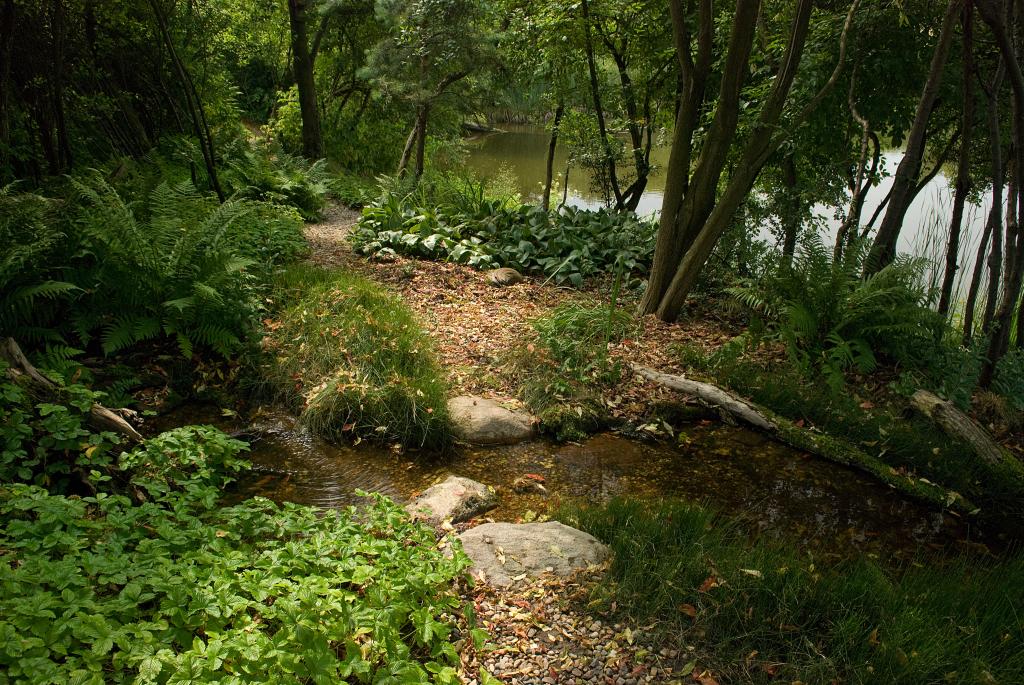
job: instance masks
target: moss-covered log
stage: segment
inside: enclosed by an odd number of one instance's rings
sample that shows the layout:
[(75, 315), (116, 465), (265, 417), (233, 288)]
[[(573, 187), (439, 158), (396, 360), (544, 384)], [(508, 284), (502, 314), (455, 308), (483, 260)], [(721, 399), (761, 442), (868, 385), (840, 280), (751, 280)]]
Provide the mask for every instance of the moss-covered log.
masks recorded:
[(962, 513), (972, 513), (978, 509), (962, 495), (922, 478), (916, 478), (901, 473), (877, 457), (869, 454), (846, 441), (798, 426), (768, 409), (733, 394), (713, 384), (664, 373), (633, 363), (631, 367), (635, 373), (654, 382), (694, 397), (701, 403), (735, 420), (764, 432), (783, 444), (867, 473), (897, 490), (917, 499)]

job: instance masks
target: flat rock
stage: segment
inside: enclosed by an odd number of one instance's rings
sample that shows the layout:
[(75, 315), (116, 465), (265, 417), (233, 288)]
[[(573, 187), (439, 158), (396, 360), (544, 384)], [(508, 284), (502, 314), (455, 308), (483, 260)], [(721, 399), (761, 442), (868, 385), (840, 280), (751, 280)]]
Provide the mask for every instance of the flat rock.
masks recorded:
[(508, 523), (487, 523), (468, 530), (459, 535), (463, 548), (474, 564), (472, 571), (478, 577), (482, 571), (484, 581), (497, 586), (510, 586), (516, 577), (524, 575), (535, 577), (547, 572), (560, 576), (568, 576), (578, 570), (602, 563), (610, 556), (610, 550), (591, 535), (555, 521), (541, 523), (516, 524)]
[(446, 480), (428, 488), (405, 507), (415, 520), (423, 521), (436, 527), (446, 520), (455, 523), (468, 520), (497, 506), (498, 500), (496, 493), (486, 485), (467, 478), (456, 476), (449, 476)]
[(453, 422), (456, 435), (467, 442), (483, 445), (496, 444), (514, 444), (533, 437), (535, 432), (533, 418), (527, 413), (509, 409), (492, 400), (471, 396), (458, 396), (448, 401), (448, 410)]
[(522, 274), (516, 270), (508, 267), (504, 267), (489, 271), (486, 275), (486, 279), (489, 284), (496, 286), (505, 286), (520, 283), (525, 280)]

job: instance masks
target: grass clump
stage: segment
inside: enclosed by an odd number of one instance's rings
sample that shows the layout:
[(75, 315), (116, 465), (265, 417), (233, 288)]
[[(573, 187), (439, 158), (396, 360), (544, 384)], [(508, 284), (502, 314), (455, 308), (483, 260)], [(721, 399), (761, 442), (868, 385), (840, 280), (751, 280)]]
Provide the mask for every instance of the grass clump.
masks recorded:
[(432, 353), (431, 342), (411, 312), (398, 298), (364, 278), (346, 273), (303, 267), (286, 271), (279, 282), (284, 303), (276, 317), (268, 322), (264, 347), (270, 356), (265, 371), (279, 398), (285, 401), (315, 433), (331, 439), (354, 438), (398, 443), (404, 446), (436, 450), (448, 447), (452, 438), (446, 405), (448, 394), (443, 374)]
[(781, 682), (990, 683), (1008, 683), (1024, 681), (1024, 631), (1019, 614), (1024, 604), (1024, 561), (1019, 556), (1000, 562), (959, 561), (917, 564), (903, 572), (887, 571), (868, 561), (854, 561), (831, 568), (818, 568), (811, 559), (761, 543), (751, 544), (742, 533), (700, 507), (676, 502), (647, 503), (617, 500), (600, 507), (574, 507), (563, 512), (563, 520), (584, 529), (611, 546), (614, 553), (609, 582), (596, 591), (602, 601), (640, 623), (655, 622), (661, 637), (683, 650), (687, 644), (700, 646), (695, 661), (731, 681), (756, 683)]
[(520, 387), (520, 394), (527, 407), (540, 419), (542, 428), (561, 440), (581, 439), (605, 426), (609, 419), (601, 393), (602, 389), (615, 384), (621, 376), (621, 365), (609, 355), (608, 345), (625, 338), (635, 327), (634, 319), (628, 312), (608, 305), (587, 305), (569, 303), (560, 306), (534, 322), (535, 342), (526, 343), (513, 353), (511, 370), (519, 378), (524, 379)]

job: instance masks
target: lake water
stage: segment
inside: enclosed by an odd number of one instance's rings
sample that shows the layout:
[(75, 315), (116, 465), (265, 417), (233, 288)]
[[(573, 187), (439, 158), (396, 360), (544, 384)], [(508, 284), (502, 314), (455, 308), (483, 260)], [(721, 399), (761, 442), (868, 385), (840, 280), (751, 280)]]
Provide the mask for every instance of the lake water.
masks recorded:
[[(468, 165), (481, 177), (510, 176), (525, 201), (539, 201), (543, 188), (549, 133), (545, 128), (537, 126), (509, 126), (504, 132), (478, 136), (468, 139), (469, 151)], [(926, 257), (937, 263), (944, 261), (945, 244), (935, 244), (929, 227), (939, 224), (943, 236), (948, 225), (952, 203), (950, 181), (941, 173), (922, 190), (908, 211), (898, 245), (900, 251)], [(990, 194), (986, 203), (968, 205), (961, 243), (958, 293), (965, 294), (975, 255), (991, 200)], [(638, 215), (652, 215), (660, 211), (665, 184), (663, 169), (667, 166), (669, 149), (666, 142), (652, 149), (651, 162), (655, 168), (638, 208)], [(567, 205), (595, 209), (603, 206), (603, 198), (592, 186), (592, 177), (580, 167), (569, 170)], [(887, 194), (893, 182), (892, 176), (904, 154), (899, 151), (887, 151), (882, 156), (882, 170), (887, 176), (867, 194), (862, 220), (867, 221)], [(568, 154), (564, 146), (558, 145), (554, 168), (557, 175), (558, 193), (553, 192), (552, 205), (561, 200), (561, 184), (565, 174)], [(826, 221), (832, 240), (840, 222), (834, 216), (834, 209), (819, 205), (815, 210), (816, 215)], [(766, 230), (761, 230), (762, 238), (774, 240)]]

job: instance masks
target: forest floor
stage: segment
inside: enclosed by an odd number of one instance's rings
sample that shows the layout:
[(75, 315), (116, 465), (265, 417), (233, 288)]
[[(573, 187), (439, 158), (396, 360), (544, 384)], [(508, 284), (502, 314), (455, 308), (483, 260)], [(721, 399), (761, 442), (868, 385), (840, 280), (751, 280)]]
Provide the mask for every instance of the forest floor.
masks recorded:
[[(473, 602), (480, 624), (487, 629), (496, 648), (475, 661), (464, 664), (463, 682), (478, 685), (480, 666), (501, 682), (527, 684), (598, 683), (602, 685), (636, 685), (640, 683), (696, 683), (714, 685), (717, 681), (689, 655), (658, 648), (652, 628), (616, 622), (598, 613), (587, 603), (594, 585), (602, 581), (599, 573), (583, 573), (573, 578), (521, 581), (506, 589), (479, 584), (466, 592), (465, 600)], [(461, 265), (396, 257), (388, 261), (370, 260), (353, 252), (347, 237), (360, 215), (354, 210), (331, 206), (320, 223), (307, 226), (306, 235), (312, 249), (310, 261), (318, 266), (340, 268), (365, 276), (397, 293), (416, 313), (433, 340), (442, 368), (447, 369), (453, 393), (482, 395), (508, 401), (515, 397), (514, 379), (502, 371), (506, 354), (530, 336), (530, 322), (568, 300), (591, 304), (608, 301), (608, 289), (596, 285), (586, 290), (566, 288), (529, 278), (517, 285), (498, 287), (487, 284), (483, 272)], [(679, 369), (668, 351), (673, 344), (699, 345), (707, 349), (718, 346), (736, 334), (725, 320), (702, 316), (681, 324), (669, 326), (650, 316), (643, 319), (637, 336), (616, 346), (612, 356), (672, 372)], [(640, 416), (657, 396), (672, 397), (671, 392), (638, 379), (631, 380), (616, 403), (615, 413), (626, 418)]]
[[(324, 267), (341, 267), (362, 275), (397, 293), (418, 315), (427, 332), (432, 336), (441, 367), (447, 369), (453, 392), (515, 401), (515, 379), (503, 370), (508, 353), (531, 338), (531, 322), (559, 305), (572, 301), (592, 305), (609, 302), (611, 285), (591, 282), (583, 289), (565, 287), (528, 277), (520, 284), (498, 287), (487, 284), (484, 272), (459, 264), (418, 260), (398, 256), (385, 261), (369, 259), (355, 253), (346, 237), (360, 216), (356, 210), (331, 206), (322, 222), (308, 226), (305, 232), (312, 248), (311, 262)], [(683, 368), (672, 352), (675, 346), (690, 345), (709, 351), (723, 344), (740, 332), (735, 323), (710, 308), (674, 324), (667, 324), (652, 316), (641, 317), (636, 335), (610, 347), (610, 356), (621, 361), (638, 363), (669, 373), (679, 373)], [(659, 399), (679, 399), (679, 395), (636, 376), (619, 386), (612, 411), (613, 418), (638, 419)], [(620, 306), (631, 307), (636, 303), (628, 297), (621, 298)]]

